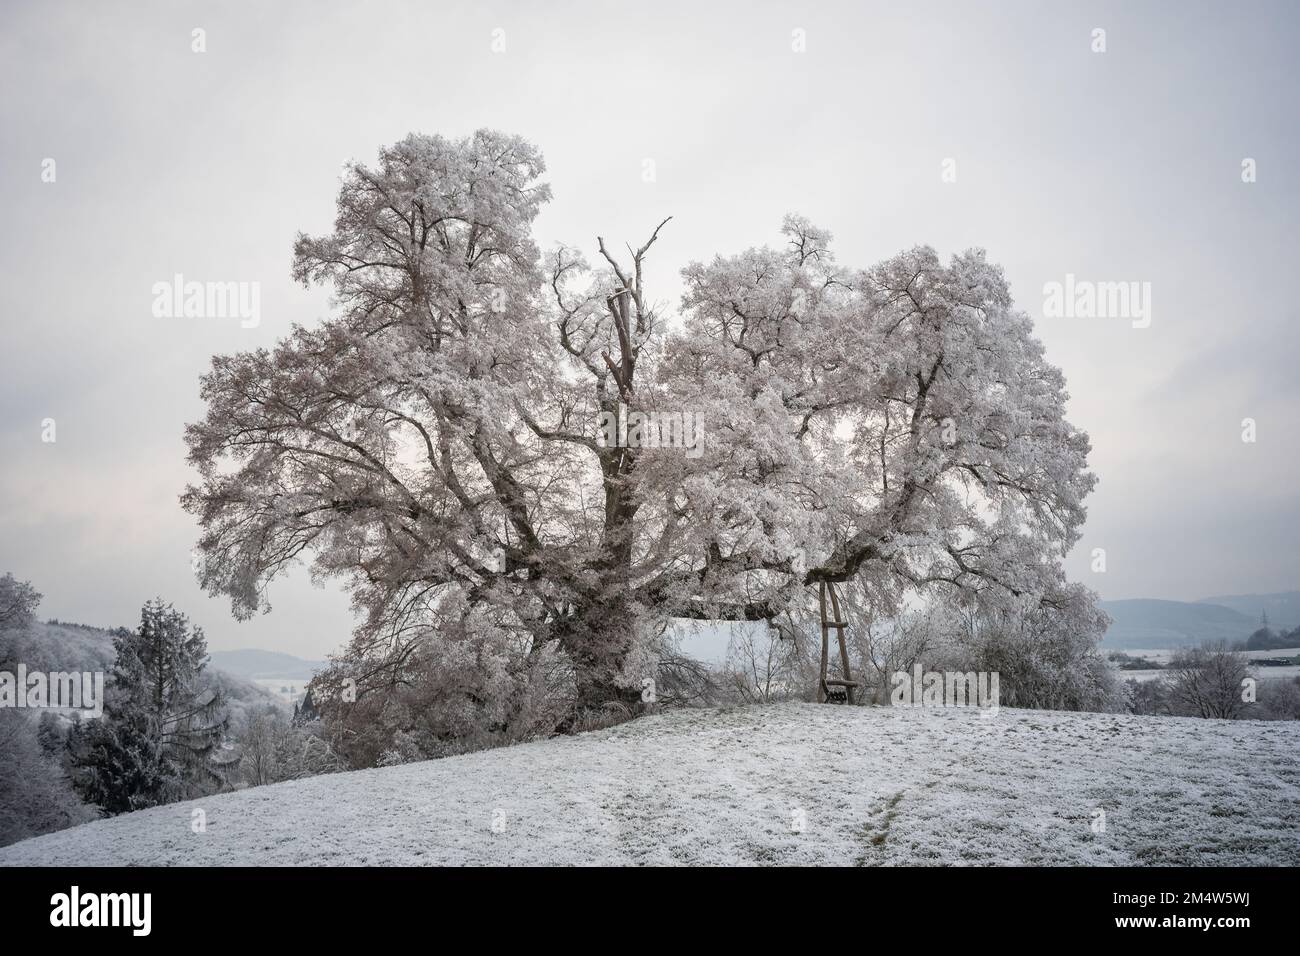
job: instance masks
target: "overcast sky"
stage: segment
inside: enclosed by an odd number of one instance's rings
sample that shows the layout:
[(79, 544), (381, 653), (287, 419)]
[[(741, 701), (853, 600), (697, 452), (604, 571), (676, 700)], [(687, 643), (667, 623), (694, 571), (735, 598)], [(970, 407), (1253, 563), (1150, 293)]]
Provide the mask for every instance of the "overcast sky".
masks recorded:
[[(293, 234), (329, 231), (342, 161), (364, 159), (411, 131), (462, 136), (483, 125), (523, 134), (544, 149), (555, 197), (536, 224), (544, 248), (560, 239), (594, 253), (594, 235), (640, 241), (663, 216), (674, 215), (647, 264), (659, 301), (676, 305), (684, 263), (778, 240), (782, 214), (797, 210), (834, 232), (840, 262), (862, 267), (920, 242), (946, 255), (979, 245), (1005, 267), (1016, 297), (1069, 381), (1071, 420), (1091, 434), (1099, 485), (1069, 571), (1108, 598), (1177, 598), (1298, 588), (1300, 319), (1293, 286), (1299, 260), (1300, 5), (1292, 3), (699, 3), (367, 3), (5, 3), (0, 14), (0, 298), (0, 564), (45, 592), (42, 615), (106, 625), (134, 623), (143, 599), (164, 594), (205, 627), (212, 649), (260, 646), (318, 658), (342, 643), (353, 625), (344, 595), (298, 578), (272, 587), (273, 613), (242, 625), (196, 587), (189, 565), (197, 527), (176, 501), (188, 479), (181, 429), (202, 414), (196, 384), (213, 354), (271, 345), (295, 322), (313, 324), (328, 312), (328, 293), (294, 286), (288, 274)], [(155, 319), (150, 287), (178, 272), (194, 279), (261, 283), (261, 325), (243, 329), (238, 319)], [(1150, 282), (1151, 320), (1045, 317), (1043, 287), (1070, 274), (1081, 280)], [(1091, 573), (1089, 555), (1104, 546), (1108, 571)], [(206, 53), (191, 52), (193, 29), (206, 30)], [(1241, 441), (1245, 417), (1257, 421), (1257, 442)], [(1257, 182), (1242, 182), (1244, 158), (1256, 160)], [(45, 418), (56, 420), (56, 442), (41, 441)], [(42, 182), (44, 159), (56, 160), (56, 182)], [(1095, 28), (1105, 29), (1105, 52), (1093, 52)]]

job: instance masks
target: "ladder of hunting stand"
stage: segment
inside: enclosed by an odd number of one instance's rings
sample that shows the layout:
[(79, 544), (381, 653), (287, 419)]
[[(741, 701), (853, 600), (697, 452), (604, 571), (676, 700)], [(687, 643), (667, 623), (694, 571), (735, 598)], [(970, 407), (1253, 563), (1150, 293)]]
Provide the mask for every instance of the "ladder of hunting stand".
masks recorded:
[[(854, 704), (854, 689), (860, 684), (852, 679), (845, 637), (848, 622), (842, 619), (837, 595), (832, 582), (819, 582), (819, 594), (821, 637), (820, 681), (818, 689), (818, 702)], [(841, 665), (841, 678), (828, 678), (829, 634), (832, 628), (837, 632)], [(827, 618), (827, 600), (828, 592), (833, 619)]]

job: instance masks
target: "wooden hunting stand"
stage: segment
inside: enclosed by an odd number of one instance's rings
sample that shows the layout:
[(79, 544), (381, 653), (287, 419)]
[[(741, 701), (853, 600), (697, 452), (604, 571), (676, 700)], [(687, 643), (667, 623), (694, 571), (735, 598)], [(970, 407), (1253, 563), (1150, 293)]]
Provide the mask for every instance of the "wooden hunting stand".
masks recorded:
[[(818, 703), (854, 703), (854, 688), (860, 685), (852, 679), (844, 632), (849, 624), (842, 619), (837, 595), (832, 582), (819, 582), (819, 595), (821, 636), (820, 678), (817, 696)], [(829, 634), (832, 627), (837, 631), (842, 675), (838, 678), (828, 677)], [(827, 598), (828, 592), (833, 619), (827, 618)]]

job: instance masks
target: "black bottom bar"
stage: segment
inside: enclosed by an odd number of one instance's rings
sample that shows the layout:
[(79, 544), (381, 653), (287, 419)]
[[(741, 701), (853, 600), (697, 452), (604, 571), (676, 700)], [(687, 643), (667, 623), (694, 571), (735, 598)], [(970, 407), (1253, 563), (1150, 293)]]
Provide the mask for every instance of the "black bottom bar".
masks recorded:
[[(1279, 934), (1294, 925), (1295, 872), (1283, 869), (955, 869), (623, 871), (616, 875), (589, 869), (543, 874), (523, 868), (466, 870), (363, 869), (151, 868), (21, 869), (0, 869), (0, 902), (9, 942), (37, 934), (113, 937), (127, 941), (197, 939), (216, 928), (243, 936), (242, 945), (331, 943), (431, 922), (445, 923), (440, 941), (449, 943), (465, 932), (515, 932), (536, 937), (565, 936), (581, 947), (585, 935), (576, 927), (595, 918), (625, 927), (628, 941), (669, 938), (686, 925), (746, 939), (780, 911), (796, 926), (807, 919), (846, 918), (869, 935), (895, 927), (918, 945), (986, 945), (1043, 930), (1070, 941), (1098, 936), (1185, 940), (1196, 935), (1228, 946), (1261, 930)], [(114, 922), (117, 926), (71, 926), (71, 922)], [(480, 913), (498, 919), (486, 924), (466, 919)]]

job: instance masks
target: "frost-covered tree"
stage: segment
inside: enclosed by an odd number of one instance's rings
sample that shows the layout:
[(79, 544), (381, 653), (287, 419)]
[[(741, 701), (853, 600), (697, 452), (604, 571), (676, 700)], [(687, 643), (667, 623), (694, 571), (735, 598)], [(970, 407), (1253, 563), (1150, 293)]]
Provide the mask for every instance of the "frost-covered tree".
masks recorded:
[[(1065, 419), (1063, 375), (1046, 361), (1026, 315), (1014, 309), (1003, 273), (976, 250), (942, 262), (930, 248), (915, 248), (865, 271), (836, 264), (827, 233), (796, 217), (786, 219), (785, 244), (686, 267), (682, 323), (673, 326), (651, 300), (644, 268), (663, 225), (622, 254), (597, 241), (598, 269), (567, 246), (542, 257), (531, 224), (549, 195), (540, 152), (520, 138), (482, 130), (463, 141), (415, 134), (381, 152), (377, 166), (352, 165), (343, 180), (333, 232), (296, 241), (294, 276), (334, 287), (338, 314), (314, 328), (297, 328), (274, 349), (217, 357), (201, 385), (208, 415), (186, 431), (191, 461), (202, 477), (182, 499), (201, 522), (202, 582), (211, 592), (228, 594), (239, 617), (267, 608), (267, 583), (301, 555), (312, 553), (316, 574), (345, 578), (364, 617), (348, 655), (359, 696), (406, 681), (404, 667), (421, 644), (473, 635), (477, 646), (514, 649), (503, 673), (518, 675), (543, 648), (558, 648), (573, 668), (579, 707), (637, 706), (654, 641), (670, 617), (769, 620), (806, 603), (810, 584), (854, 580), (875, 614), (892, 614), (906, 595), (936, 591), (987, 604), (1024, 600), (1074, 608), (1058, 560), (1076, 540), (1093, 477), (1085, 470), (1089, 441)], [(701, 416), (696, 443), (635, 423), (646, 412)]]
[(1234, 719), (1242, 716), (1248, 707), (1244, 697), (1245, 683), (1250, 677), (1245, 658), (1232, 651), (1224, 641), (1210, 641), (1199, 647), (1180, 650), (1170, 661), (1166, 674), (1169, 708), (1175, 714), (1205, 718)]
[(248, 715), (235, 735), (239, 751), (239, 776), (248, 786), (258, 786), (346, 769), (324, 739), (318, 725), (296, 726), (279, 706), (269, 705)]
[[(474, 615), (462, 621), (450, 620), (439, 628), (436, 640), (423, 641), (389, 672), (386, 685), (365, 677), (372, 660), (348, 656), (330, 663), (311, 683), (314, 705), (320, 716), (319, 729), (351, 767), (370, 767), (378, 763), (433, 758), (551, 735), (569, 716), (564, 706), (571, 686), (554, 644), (538, 642), (536, 654), (506, 631), (480, 626)], [(367, 688), (384, 693), (366, 693)]]
[[(47, 710), (35, 720), (35, 712), (0, 707), (0, 846), (93, 819), (96, 814), (76, 798), (63, 762), (63, 737), (58, 716)], [(0, 670), (13, 674), (19, 664), (41, 661), (26, 630), (33, 622), (42, 596), (27, 582), (21, 582), (8, 573), (0, 578)]]
[(291, 730), (289, 722), (279, 708), (269, 705), (260, 712), (249, 715), (241, 730), (236, 734), (240, 753), (240, 773), (244, 781), (251, 786), (262, 786), (276, 781), (275, 751), (283, 735)]
[(19, 662), (28, 657), (29, 644), (31, 640), (26, 632), (35, 620), (35, 610), (39, 606), (42, 596), (29, 582), (18, 581), (11, 573), (6, 573), (0, 580), (0, 671), (14, 672)]
[(1094, 478), (1085, 470), (1089, 441), (1064, 419), (1065, 386), (1060, 371), (1046, 363), (1027, 316), (1014, 310), (1003, 273), (976, 250), (942, 264), (931, 249), (917, 247), (867, 271), (843, 271), (830, 259), (828, 235), (800, 219), (788, 218), (785, 250), (761, 249), (687, 269), (687, 333), (674, 341), (675, 384), (686, 400), (714, 408), (706, 454), (684, 485), (695, 533), (704, 543), (705, 566), (696, 573), (705, 590), (727, 601), (739, 593), (766, 609), (789, 602), (791, 590), (820, 581), (858, 580), (878, 608), (892, 608), (907, 589), (1012, 596), (1030, 594), (1061, 604), (1064, 583), (1058, 560), (1075, 541)]
[(782, 639), (780, 631), (774, 628), (746, 628), (737, 632), (730, 640), (722, 670), (725, 686), (737, 700), (744, 703), (765, 702), (804, 695), (814, 684), (816, 678), (810, 674), (808, 680), (801, 680), (800, 642), (794, 639)]
[(88, 821), (97, 815), (92, 808), (82, 805), (74, 793), (58, 755), (46, 751), (37, 735), (33, 733), (32, 722), (22, 710), (0, 709), (0, 791), (0, 846)]
[(1000, 703), (1013, 707), (1060, 710), (1115, 711), (1124, 709), (1127, 699), (1119, 676), (1098, 651), (1097, 644), (1109, 621), (1096, 607), (1089, 592), (1077, 585), (1062, 592), (1060, 601), (1051, 605), (1032, 600), (1016, 601), (992, 611), (978, 609), (961, 617), (953, 662), (1000, 675)]
[(0, 580), (0, 631), (18, 629), (25, 627), (32, 623), (35, 609), (40, 603), (42, 595), (34, 589), (30, 583), (18, 581), (11, 573), (6, 573)]
[(83, 798), (110, 813), (120, 813), (212, 791), (223, 782), (212, 760), (223, 737), (227, 720), (221, 695), (203, 684), (201, 677), (206, 661), (206, 642), (201, 629), (190, 625), (187, 617), (159, 599), (144, 604), (138, 630), (118, 629), (114, 635), (115, 663), (108, 683), (103, 717), (80, 723), (68, 742), (76, 767), (74, 781)]

